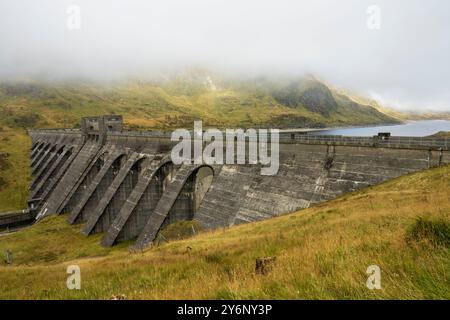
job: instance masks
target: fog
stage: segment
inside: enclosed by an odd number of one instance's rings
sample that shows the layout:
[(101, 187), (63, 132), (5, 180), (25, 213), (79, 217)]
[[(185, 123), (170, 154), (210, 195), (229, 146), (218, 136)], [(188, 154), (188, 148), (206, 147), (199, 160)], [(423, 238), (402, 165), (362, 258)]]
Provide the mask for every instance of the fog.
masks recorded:
[(195, 66), (230, 74), (247, 76), (276, 74), (297, 75), (311, 73), (338, 87), (374, 98), (389, 106), (419, 110), (450, 110), (450, 2), (446, 0), (385, 0), (316, 0), (304, 1), (272, 0), (71, 0), (0, 0), (0, 79), (7, 80), (22, 78), (46, 79), (89, 78), (102, 81), (133, 77), (146, 77), (191, 66)]

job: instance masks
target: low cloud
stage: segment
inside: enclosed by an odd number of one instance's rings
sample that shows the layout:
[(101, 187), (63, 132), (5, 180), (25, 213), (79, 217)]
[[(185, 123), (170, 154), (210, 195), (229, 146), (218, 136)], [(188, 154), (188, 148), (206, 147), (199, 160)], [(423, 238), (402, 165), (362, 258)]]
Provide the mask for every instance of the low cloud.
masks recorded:
[[(296, 74), (313, 73), (336, 86), (381, 99), (384, 103), (400, 108), (450, 110), (450, 42), (448, 34), (450, 27), (450, 3), (445, 0), (403, 0), (387, 1), (345, 0), (339, 1), (327, 0), (305, 1), (276, 0), (271, 1), (257, 0), (242, 1), (234, 0), (159, 0), (155, 1), (135, 0), (74, 0), (70, 1), (34, 0), (3, 0), (0, 5), (0, 77), (7, 80), (23, 77), (54, 79), (82, 77), (104, 80), (138, 76), (145, 77), (166, 70), (174, 70), (188, 66), (198, 66), (230, 73), (247, 75), (272, 74)], [(80, 9), (78, 26), (74, 10), (68, 10), (71, 6)], [(379, 11), (368, 10), (372, 5)]]

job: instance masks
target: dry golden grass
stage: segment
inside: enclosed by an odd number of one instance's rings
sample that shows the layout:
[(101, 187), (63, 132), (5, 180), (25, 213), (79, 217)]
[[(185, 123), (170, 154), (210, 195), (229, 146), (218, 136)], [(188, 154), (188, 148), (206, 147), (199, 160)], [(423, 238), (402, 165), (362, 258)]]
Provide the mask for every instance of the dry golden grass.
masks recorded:
[[(66, 299), (107, 299), (114, 295), (123, 294), (129, 299), (362, 299), (450, 299), (450, 249), (445, 246), (435, 246), (427, 241), (407, 242), (407, 233), (418, 217), (450, 222), (450, 166), (409, 175), (293, 214), (255, 223), (201, 233), (192, 238), (170, 242), (141, 253), (129, 253), (126, 243), (112, 249), (101, 248), (98, 243), (99, 236), (86, 239), (78, 233), (79, 226), (68, 226), (62, 217), (54, 217), (15, 234), (0, 237), (0, 253), (9, 248), (14, 254), (14, 262), (12, 266), (0, 265), (0, 298), (39, 299), (45, 298)], [(66, 289), (66, 266), (75, 264), (81, 266), (82, 290), (70, 290)], [(372, 291), (366, 288), (367, 267), (374, 264), (380, 266), (382, 289)], [(276, 264), (267, 276), (255, 275), (255, 258), (276, 255)]]

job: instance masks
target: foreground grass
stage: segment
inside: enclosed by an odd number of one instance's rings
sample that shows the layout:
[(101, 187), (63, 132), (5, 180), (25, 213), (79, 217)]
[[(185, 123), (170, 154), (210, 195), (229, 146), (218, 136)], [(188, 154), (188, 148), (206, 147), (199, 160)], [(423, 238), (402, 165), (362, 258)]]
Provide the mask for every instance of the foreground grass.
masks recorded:
[(27, 135), (25, 130), (17, 129), (0, 128), (0, 212), (21, 209), (26, 207), (28, 196), (28, 185), (30, 181), (30, 168), (29, 151), (31, 147), (31, 140)]
[[(450, 299), (450, 250), (448, 246), (448, 224), (450, 220), (450, 166), (409, 175), (293, 214), (265, 221), (211, 232), (203, 232), (192, 238), (170, 242), (140, 253), (129, 253), (126, 243), (112, 249), (104, 249), (98, 244), (100, 235), (85, 238), (79, 234), (79, 226), (68, 226), (62, 217), (54, 217), (14, 234), (0, 237), (0, 253), (8, 249), (13, 252), (13, 265), (8, 266), (2, 261), (0, 267), (0, 298), (54, 299), (107, 299), (114, 295), (123, 294), (129, 299), (257, 299), (388, 299)], [(75, 264), (81, 267), (82, 290), (66, 289), (66, 266)], [(375, 264), (381, 268), (381, 290), (372, 291), (366, 288), (367, 267)], [(276, 255), (276, 261), (271, 272), (267, 276), (255, 275), (255, 258)]]

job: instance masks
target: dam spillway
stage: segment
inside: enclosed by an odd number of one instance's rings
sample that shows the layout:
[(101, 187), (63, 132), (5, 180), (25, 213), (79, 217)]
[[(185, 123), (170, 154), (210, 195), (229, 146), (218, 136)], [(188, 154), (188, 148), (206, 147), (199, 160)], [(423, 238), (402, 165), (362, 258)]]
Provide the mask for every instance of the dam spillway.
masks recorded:
[(207, 228), (225, 227), (237, 224), (261, 220), (299, 210), (353, 191), (413, 172), (450, 163), (450, 139), (378, 136), (371, 137), (316, 136), (303, 133), (281, 133), (279, 142), (279, 169), (277, 175), (265, 176), (260, 174), (261, 165), (220, 164), (210, 165), (188, 164), (174, 165), (169, 154), (176, 143), (170, 140), (170, 133), (147, 131), (123, 131), (122, 116), (106, 116), (82, 118), (80, 129), (62, 129), (28, 130), (32, 141), (31, 162), (34, 179), (30, 186), (30, 207), (39, 219), (47, 215), (67, 214), (68, 223), (83, 223), (82, 232), (86, 235), (103, 232), (102, 244), (109, 247), (120, 241), (135, 240), (133, 247), (143, 249), (154, 241), (160, 229), (166, 225), (181, 220), (196, 220)]

